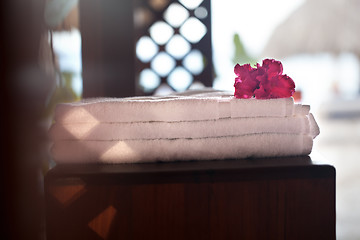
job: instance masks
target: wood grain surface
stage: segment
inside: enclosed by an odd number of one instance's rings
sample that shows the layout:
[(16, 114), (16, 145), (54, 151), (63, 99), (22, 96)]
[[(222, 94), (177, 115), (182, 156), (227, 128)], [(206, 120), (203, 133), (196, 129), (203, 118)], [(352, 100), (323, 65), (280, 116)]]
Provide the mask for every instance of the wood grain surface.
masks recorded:
[(47, 208), (47, 229), (48, 239), (258, 239), (335, 239), (335, 168), (326, 164), (316, 164), (308, 157), (297, 157), (293, 158), (279, 158), (212, 161), (202, 161), (122, 165), (58, 165), (47, 174), (45, 181)]

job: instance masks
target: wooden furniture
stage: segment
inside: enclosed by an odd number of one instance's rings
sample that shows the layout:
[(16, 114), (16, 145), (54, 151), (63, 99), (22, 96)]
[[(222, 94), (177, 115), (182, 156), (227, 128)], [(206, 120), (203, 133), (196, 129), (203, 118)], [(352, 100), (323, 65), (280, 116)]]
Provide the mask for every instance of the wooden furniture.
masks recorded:
[(335, 169), (330, 165), (313, 162), (310, 157), (252, 159), (217, 161), (202, 161), (163, 163), (106, 165), (58, 165), (47, 173), (45, 180), (45, 186), (48, 240), (59, 239), (265, 239), (335, 239)]

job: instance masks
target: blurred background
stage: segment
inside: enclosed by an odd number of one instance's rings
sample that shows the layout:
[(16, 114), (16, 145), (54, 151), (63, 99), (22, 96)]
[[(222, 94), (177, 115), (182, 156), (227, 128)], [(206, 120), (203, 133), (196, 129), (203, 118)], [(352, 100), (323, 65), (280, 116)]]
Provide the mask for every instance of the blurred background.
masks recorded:
[[(77, 101), (84, 97), (109, 96), (121, 97), (135, 95), (165, 94), (170, 92), (207, 87), (232, 91), (235, 76), (233, 70), (236, 63), (240, 64), (261, 62), (265, 58), (274, 58), (283, 62), (284, 72), (295, 81), (298, 100), (304, 104), (309, 104), (320, 127), (321, 134), (315, 139), (312, 157), (313, 161), (323, 161), (334, 165), (337, 171), (337, 239), (360, 239), (360, 174), (360, 58), (360, 0), (272, 0), (226, 0), (128, 0), (124, 1), (70, 0), (30, 0), (26, 6), (17, 1), (3, 1), (1, 8), (2, 28), (6, 36), (2, 41), (2, 55), (8, 58), (1, 59), (1, 75), (6, 81), (0, 95), (2, 99), (1, 112), (12, 112), (14, 116), (2, 120), (2, 144), (2, 158), (8, 158), (13, 151), (22, 150), (18, 141), (40, 143), (17, 155), (13, 164), (3, 166), (13, 168), (11, 176), (19, 186), (25, 182), (30, 184), (29, 189), (9, 193), (22, 197), (26, 196), (36, 201), (39, 196), (27, 192), (33, 188), (39, 190), (35, 175), (19, 178), (19, 174), (31, 169), (36, 170), (40, 164), (43, 173), (48, 169), (45, 153), (38, 150), (46, 137), (36, 133), (36, 137), (23, 138), (8, 131), (7, 126), (24, 126), (22, 130), (34, 135), (35, 125), (46, 130), (52, 120), (52, 115), (55, 105), (60, 102)], [(33, 161), (24, 168), (20, 159), (33, 153)], [(15, 102), (21, 98), (29, 103), (28, 108)], [(13, 142), (9, 143), (8, 136), (14, 136)], [(25, 207), (27, 203), (21, 202), (17, 204)], [(32, 210), (41, 209), (39, 204)], [(24, 83), (25, 75), (30, 79)], [(23, 39), (29, 39), (24, 46)], [(30, 217), (32, 212), (24, 216)]]

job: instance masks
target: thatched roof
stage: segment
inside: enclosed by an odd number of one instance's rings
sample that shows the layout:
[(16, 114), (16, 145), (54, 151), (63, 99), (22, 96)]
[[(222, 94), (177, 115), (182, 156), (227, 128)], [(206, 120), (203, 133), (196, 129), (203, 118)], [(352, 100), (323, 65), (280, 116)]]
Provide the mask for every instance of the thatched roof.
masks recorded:
[(336, 54), (344, 52), (351, 52), (360, 57), (360, 0), (308, 0), (301, 6), (275, 30), (263, 52), (263, 56), (280, 58), (303, 53), (311, 53), (328, 52)]

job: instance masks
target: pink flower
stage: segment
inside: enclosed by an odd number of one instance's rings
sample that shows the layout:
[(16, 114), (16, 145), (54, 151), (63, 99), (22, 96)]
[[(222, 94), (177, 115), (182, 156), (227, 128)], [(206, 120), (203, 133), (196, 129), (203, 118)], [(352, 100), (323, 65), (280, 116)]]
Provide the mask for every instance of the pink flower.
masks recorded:
[(235, 87), (235, 92), (234, 94), (236, 98), (249, 98), (254, 97), (258, 99), (280, 98), (284, 98), (291, 97), (295, 90), (295, 85), (293, 81), (289, 76), (282, 74), (283, 69), (281, 62), (273, 59), (264, 59), (261, 67), (258, 63), (254, 69), (248, 64), (241, 65), (237, 64), (234, 69), (236, 75), (234, 87)]
[(250, 64), (246, 64), (242, 65), (237, 64), (234, 69), (235, 74), (238, 76), (235, 80), (235, 85), (234, 83), (235, 89), (235, 97), (240, 98), (250, 98), (253, 96), (254, 90), (258, 87), (258, 83), (255, 78), (255, 72), (257, 69), (251, 67)]

